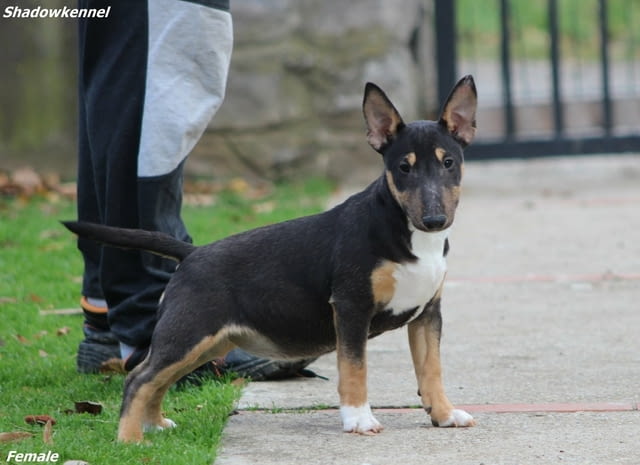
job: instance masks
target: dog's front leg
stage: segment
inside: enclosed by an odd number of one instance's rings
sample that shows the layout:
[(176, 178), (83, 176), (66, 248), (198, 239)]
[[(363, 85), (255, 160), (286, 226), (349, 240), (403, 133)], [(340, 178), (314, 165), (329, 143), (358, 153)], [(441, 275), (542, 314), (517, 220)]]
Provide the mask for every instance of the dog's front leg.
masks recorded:
[(345, 308), (337, 309), (334, 305), (334, 321), (336, 330), (337, 346), (337, 359), (339, 375), (339, 381), (338, 390), (340, 398), (340, 412), (344, 431), (362, 434), (372, 434), (379, 433), (383, 428), (373, 415), (367, 397), (366, 340), (367, 342), (369, 323), (368, 318), (361, 318), (351, 313), (340, 313)]
[(430, 414), (433, 425), (441, 427), (464, 426), (474, 426), (475, 422), (472, 416), (463, 410), (455, 409), (446, 396), (442, 381), (442, 372), (440, 360), (440, 339), (442, 324), (440, 309), (440, 298), (438, 294), (425, 310), (422, 316), (408, 325), (409, 340), (414, 367), (419, 387), (419, 391), (424, 409)]

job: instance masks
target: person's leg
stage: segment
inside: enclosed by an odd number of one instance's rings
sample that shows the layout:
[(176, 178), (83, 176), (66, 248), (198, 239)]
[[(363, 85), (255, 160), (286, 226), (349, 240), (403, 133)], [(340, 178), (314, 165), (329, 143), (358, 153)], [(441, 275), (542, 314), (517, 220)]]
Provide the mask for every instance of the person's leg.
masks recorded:
[[(231, 19), (228, 10), (228, 3), (207, 1), (202, 3), (173, 0), (154, 0), (154, 2), (110, 2), (111, 12), (107, 19), (84, 19), (80, 21), (79, 74), (80, 112), (78, 219), (122, 227), (139, 228), (163, 231), (185, 240), (190, 240), (180, 217), (183, 162), (223, 99), (232, 41)], [(143, 347), (148, 345), (155, 323), (158, 300), (176, 264), (171, 261), (142, 252), (105, 248), (82, 239), (78, 244), (85, 262), (83, 294), (93, 301), (106, 298), (111, 329), (126, 347)], [(100, 7), (99, 1), (85, 0), (79, 6), (89, 8)], [(108, 329), (104, 316), (91, 314), (102, 328)]]
[[(79, 6), (89, 8), (99, 8), (108, 2), (112, 9), (108, 18), (83, 18), (79, 20), (79, 125), (78, 216), (80, 220), (125, 227), (137, 227), (137, 160), (146, 78), (147, 44), (147, 2), (130, 2), (119, 0), (106, 2), (83, 0)], [(142, 267), (140, 253), (129, 253), (115, 249), (103, 248), (91, 241), (79, 240), (78, 246), (83, 256), (85, 267), (83, 281), (83, 305), (88, 325), (92, 328), (99, 326), (101, 330), (109, 329), (104, 312), (107, 308), (119, 304), (136, 286)], [(78, 365), (79, 371), (97, 371), (104, 351), (98, 346), (80, 346)], [(153, 308), (138, 312), (137, 326), (151, 327), (155, 319), (155, 302)], [(118, 355), (117, 344), (112, 336), (111, 345), (115, 344), (117, 349), (109, 348), (110, 356)]]
[[(109, 70), (113, 68), (112, 59), (118, 54), (110, 49), (113, 34), (108, 34), (112, 27), (110, 19), (94, 20), (83, 18), (78, 20), (78, 205), (78, 218), (84, 221), (103, 223), (105, 206), (105, 187), (104, 182), (108, 149), (105, 134), (95, 130), (102, 116), (108, 122), (119, 117), (119, 111), (112, 105), (100, 105), (101, 98), (109, 99), (111, 81), (109, 75)], [(101, 284), (100, 275), (102, 256), (102, 247), (93, 241), (78, 239), (78, 247), (82, 254), (84, 263), (81, 306), (84, 313), (84, 320), (83, 330), (85, 337), (78, 347), (77, 366), (79, 372), (97, 372), (103, 362), (120, 354), (118, 341), (114, 334), (110, 332), (107, 317), (107, 306)], [(101, 6), (89, 1), (80, 1), (80, 7)], [(116, 47), (121, 43), (115, 40), (113, 45)]]
[[(148, 3), (148, 48), (142, 114), (136, 163), (135, 196), (127, 201), (137, 204), (133, 227), (164, 232), (185, 241), (191, 241), (181, 217), (183, 164), (185, 160), (223, 100), (232, 46), (232, 25), (227, 3), (206, 1), (155, 0)], [(134, 276), (121, 277), (121, 273), (111, 274), (119, 265), (115, 255), (105, 250), (103, 257), (103, 287), (108, 300), (114, 301), (109, 310), (109, 319), (112, 329), (128, 349), (144, 349), (149, 343), (155, 323), (155, 314), (159, 298), (176, 264), (170, 260), (147, 253), (140, 253)]]

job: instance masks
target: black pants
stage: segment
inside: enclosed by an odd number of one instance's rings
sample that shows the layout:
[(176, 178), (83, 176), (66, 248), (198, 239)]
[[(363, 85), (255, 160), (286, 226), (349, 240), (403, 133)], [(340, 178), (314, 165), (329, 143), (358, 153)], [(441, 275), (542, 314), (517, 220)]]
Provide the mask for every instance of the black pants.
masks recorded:
[[(86, 18), (79, 20), (79, 99), (78, 216), (80, 220), (121, 227), (162, 231), (182, 240), (191, 241), (180, 215), (182, 199), (182, 175), (184, 160), (222, 101), (231, 47), (230, 17), (218, 1), (215, 8), (174, 0), (129, 1), (123, 0), (81, 0), (79, 6), (85, 8), (111, 7), (108, 19)], [(173, 261), (144, 252), (103, 247), (91, 241), (79, 239), (78, 246), (84, 258), (83, 296), (106, 299), (110, 328), (122, 343), (136, 347), (148, 346), (155, 323), (158, 301), (176, 265)], [(224, 40), (216, 41), (205, 34), (194, 37), (207, 41), (209, 56), (215, 55), (217, 61), (208, 64), (199, 60), (194, 72), (188, 70), (180, 81), (172, 82), (173, 76), (181, 73), (180, 60), (189, 65), (189, 49), (175, 50), (179, 42), (173, 39), (168, 47), (177, 57), (157, 57), (163, 50), (161, 41), (198, 33), (201, 23), (193, 24), (193, 32), (184, 27), (192, 12), (201, 13), (193, 16), (195, 22), (216, 20)], [(206, 102), (194, 111), (184, 100), (184, 92), (196, 102)], [(170, 29), (161, 13), (174, 5), (180, 14), (168, 14)], [(162, 143), (163, 125), (171, 129), (170, 143)], [(162, 111), (163, 107), (181, 109), (186, 105), (184, 117), (178, 112)], [(213, 78), (207, 74), (206, 65), (215, 68), (218, 74)], [(161, 162), (154, 164), (153, 157), (161, 150), (169, 153), (158, 153)], [(194, 51), (207, 48), (193, 42)], [(170, 32), (162, 34), (153, 32), (164, 28)], [(213, 80), (216, 87), (212, 89), (209, 80)], [(198, 117), (189, 121), (191, 113)]]

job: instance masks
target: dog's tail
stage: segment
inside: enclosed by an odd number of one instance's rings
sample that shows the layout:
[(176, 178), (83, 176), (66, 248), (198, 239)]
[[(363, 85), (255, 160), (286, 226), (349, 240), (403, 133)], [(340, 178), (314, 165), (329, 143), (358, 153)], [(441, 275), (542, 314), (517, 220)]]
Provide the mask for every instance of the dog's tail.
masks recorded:
[(107, 226), (88, 222), (64, 221), (61, 223), (68, 229), (82, 238), (90, 239), (111, 246), (127, 249), (137, 249), (146, 251), (180, 262), (193, 252), (197, 247), (192, 244), (181, 241), (165, 233), (148, 231), (137, 229), (130, 229)]

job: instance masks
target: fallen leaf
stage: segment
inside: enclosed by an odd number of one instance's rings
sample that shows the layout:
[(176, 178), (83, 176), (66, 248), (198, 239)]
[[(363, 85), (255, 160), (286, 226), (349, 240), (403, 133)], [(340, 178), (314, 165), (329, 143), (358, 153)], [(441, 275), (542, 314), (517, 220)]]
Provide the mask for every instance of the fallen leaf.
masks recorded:
[(46, 252), (53, 252), (57, 251), (62, 250), (65, 248), (66, 244), (62, 242), (52, 242), (39, 247), (40, 252), (41, 251)]
[(50, 422), (54, 425), (56, 424), (56, 420), (50, 416), (48, 415), (28, 415), (24, 417), (24, 421), (29, 424), (33, 425), (37, 424), (44, 425), (48, 422)]
[(124, 366), (124, 362), (122, 359), (114, 357), (102, 363), (99, 370), (103, 374), (108, 374), (112, 373), (125, 374), (127, 373)]
[(44, 358), (47, 357), (48, 357), (48, 353), (45, 351), (41, 349), (38, 352), (39, 356)]
[(19, 187), (11, 183), (8, 183), (8, 184), (0, 186), (0, 194), (6, 195), (9, 196), (17, 196), (19, 193)]
[(33, 302), (40, 303), (44, 301), (45, 300), (41, 297), (33, 293), (29, 295), (29, 299)]
[(97, 415), (101, 413), (104, 407), (99, 403), (90, 401), (82, 401), (78, 402), (75, 402), (75, 413), (88, 413), (93, 415)]
[(43, 441), (44, 443), (49, 445), (53, 443), (52, 437), (53, 427), (53, 422), (50, 420), (46, 422), (46, 423), (43, 430)]
[(32, 336), (36, 339), (39, 339), (47, 335), (48, 333), (48, 331), (44, 330), (42, 330)]
[(52, 204), (59, 204), (62, 197), (61, 194), (56, 190), (58, 189), (53, 189), (45, 193), (45, 198), (48, 202)]
[(17, 299), (12, 297), (0, 297), (0, 304), (11, 303), (17, 303)]
[(55, 229), (47, 229), (40, 232), (39, 237), (39, 238), (43, 240), (60, 238), (61, 237), (66, 237), (65, 231), (63, 231), (59, 228)]
[(19, 334), (16, 334), (15, 337), (21, 344), (29, 344), (29, 340), (25, 337)]
[(12, 173), (11, 178), (12, 183), (18, 188), (21, 194), (28, 196), (32, 195), (37, 192), (42, 190), (44, 186), (42, 180), (41, 176), (29, 167), (24, 167), (16, 170)]
[(60, 174), (51, 172), (40, 174), (30, 167), (24, 167), (16, 170), (10, 175), (6, 172), (0, 171), (0, 194), (15, 196), (20, 196), (21, 199), (28, 200), (33, 194), (44, 194), (46, 199), (51, 202), (57, 202), (60, 196), (72, 199), (76, 199), (77, 187), (75, 182), (62, 183), (60, 179)]
[(44, 185), (49, 189), (55, 189), (60, 183), (61, 182), (59, 174), (54, 172), (47, 172), (42, 174), (42, 180)]
[(45, 216), (52, 216), (57, 214), (59, 210), (57, 206), (48, 198), (47, 198), (48, 202), (39, 204), (39, 209), (41, 213)]
[(60, 328), (56, 331), (56, 335), (59, 336), (64, 336), (68, 335), (71, 330), (71, 328), (66, 326), (61, 328)]
[(5, 432), (0, 434), (0, 443), (12, 442), (13, 441), (23, 440), (35, 436), (31, 433), (25, 432)]
[(237, 387), (243, 387), (247, 384), (247, 380), (244, 378), (241, 377), (234, 379), (230, 384)]
[(0, 172), (0, 190), (1, 190), (7, 187), (10, 183), (9, 176), (4, 172)]
[(252, 183), (251, 190), (244, 196), (249, 200), (260, 200), (264, 199), (270, 195), (273, 194), (274, 188), (273, 184), (269, 182), (261, 182), (257, 183)]
[(75, 199), (77, 194), (77, 187), (76, 183), (65, 183), (59, 185), (55, 187), (56, 192), (57, 192), (63, 196), (71, 199)]
[(256, 213), (261, 214), (265, 214), (270, 213), (274, 211), (276, 207), (276, 202), (272, 201), (268, 201), (264, 202), (258, 203), (252, 206), (252, 210)]
[(250, 185), (245, 179), (241, 178), (233, 178), (227, 183), (227, 188), (233, 192), (239, 194), (246, 193), (249, 189)]
[(199, 207), (212, 206), (216, 204), (216, 199), (214, 195), (208, 194), (201, 194), (195, 193), (197, 194), (184, 194), (183, 201), (184, 204), (190, 206), (195, 206)]

